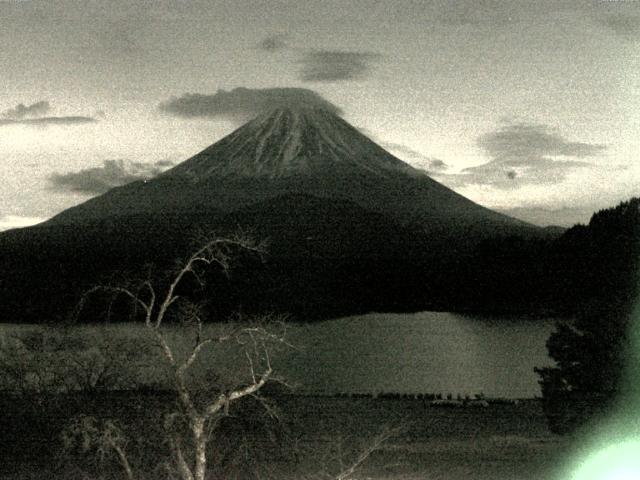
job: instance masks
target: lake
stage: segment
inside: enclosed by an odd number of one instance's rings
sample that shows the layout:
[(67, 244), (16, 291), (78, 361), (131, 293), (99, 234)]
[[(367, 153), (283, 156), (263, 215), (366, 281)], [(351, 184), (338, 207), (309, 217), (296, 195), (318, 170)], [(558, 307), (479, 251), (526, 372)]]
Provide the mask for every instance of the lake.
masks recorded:
[[(546, 351), (545, 344), (554, 327), (553, 319), (489, 318), (437, 312), (422, 312), (413, 314), (371, 314), (325, 321), (313, 324), (289, 324), (287, 330), (287, 340), (298, 348), (276, 353), (273, 359), (275, 371), (304, 392), (333, 394), (338, 393), (372, 393), (390, 392), (409, 393), (475, 394), (481, 392), (492, 397), (527, 398), (541, 394), (533, 368), (553, 364)], [(82, 337), (85, 348), (103, 344), (110, 337), (116, 344), (137, 343), (144, 337), (149, 338), (142, 324), (113, 324), (76, 327), (70, 339), (62, 341), (77, 344)], [(201, 352), (200, 363), (192, 366), (196, 373), (212, 365), (237, 377), (239, 365), (246, 371), (246, 359), (234, 343)], [(193, 343), (180, 327), (171, 327), (165, 333), (181, 356), (185, 356)], [(0, 324), (0, 347), (11, 333), (38, 327)], [(145, 369), (139, 372), (141, 383), (165, 378), (162, 368)], [(210, 334), (216, 335), (221, 326), (213, 324), (205, 328)], [(151, 358), (147, 363), (153, 365), (159, 364)]]
[(321, 393), (377, 393), (381, 392), (474, 394), (481, 392), (493, 397), (525, 398), (540, 395), (538, 377), (532, 368), (554, 364), (547, 354), (545, 344), (554, 327), (554, 319), (487, 318), (440, 312), (422, 312), (414, 314), (373, 314), (327, 321), (315, 324), (293, 326), (289, 331), (289, 340), (301, 349), (290, 352), (278, 361), (278, 367), (288, 379), (299, 384), (303, 390)]

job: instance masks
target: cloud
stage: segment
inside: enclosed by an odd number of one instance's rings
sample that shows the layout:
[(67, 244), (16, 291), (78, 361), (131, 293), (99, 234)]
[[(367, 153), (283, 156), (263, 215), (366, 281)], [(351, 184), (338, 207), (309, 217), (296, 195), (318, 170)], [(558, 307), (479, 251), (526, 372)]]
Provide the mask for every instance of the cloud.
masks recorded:
[(101, 194), (112, 188), (136, 181), (152, 178), (173, 165), (173, 161), (163, 160), (154, 163), (128, 162), (121, 160), (106, 160), (101, 167), (93, 167), (63, 174), (59, 173), (54, 174), (49, 177), (50, 186), (55, 190), (69, 192), (76, 192), (88, 194)]
[[(298, 74), (300, 80), (307, 82), (332, 82), (361, 79), (365, 78), (370, 75), (374, 63), (382, 57), (380, 53), (343, 50), (311, 49), (294, 48), (300, 55), (297, 61), (301, 68)], [(275, 34), (264, 38), (255, 46), (260, 50), (270, 53), (291, 49), (287, 35), (281, 34)]]
[(605, 145), (568, 141), (548, 126), (539, 124), (518, 123), (505, 126), (496, 131), (485, 134), (478, 139), (478, 143), (489, 155), (502, 162), (518, 165), (524, 160), (550, 156), (566, 156), (582, 158), (595, 155), (602, 152), (606, 147)]
[(447, 165), (443, 160), (423, 154), (403, 144), (383, 142), (379, 144), (387, 150), (388, 150), (402, 158), (415, 167), (425, 170), (430, 173), (445, 171), (448, 167)]
[(52, 125), (67, 126), (82, 124), (93, 123), (97, 122), (96, 118), (83, 116), (63, 116), (61, 117), (46, 117), (17, 120), (7, 119), (0, 119), (0, 127), (5, 126), (15, 125), (38, 126), (48, 126)]
[(169, 160), (161, 160), (157, 161), (153, 164), (157, 167), (167, 167), (165, 168), (171, 167), (176, 164), (173, 161)]
[(258, 43), (256, 47), (260, 50), (267, 52), (274, 52), (283, 50), (288, 49), (287, 36), (283, 34), (275, 34), (267, 37)]
[(509, 124), (479, 137), (477, 143), (491, 159), (488, 163), (475, 167), (464, 169), (460, 174), (450, 175), (440, 178), (450, 185), (463, 185), (476, 184), (508, 189), (528, 184), (553, 184), (562, 181), (570, 171), (590, 165), (586, 161), (577, 160), (600, 154), (606, 149), (606, 145), (569, 141), (545, 125), (524, 123)]
[(21, 103), (15, 107), (4, 111), (0, 116), (0, 127), (14, 125), (38, 126), (59, 125), (73, 125), (91, 123), (96, 121), (94, 117), (80, 116), (43, 116), (50, 111), (51, 107), (48, 101), (42, 100), (27, 106)]
[(310, 50), (304, 55), (300, 61), (302, 68), (300, 72), (300, 76), (301, 80), (309, 82), (331, 82), (360, 79), (365, 78), (370, 74), (372, 64), (382, 56), (377, 53), (349, 51), (325, 50)]
[(16, 215), (5, 215), (0, 218), (0, 231), (3, 231), (15, 228), (20, 228), (30, 226), (45, 221), (46, 219), (41, 217), (37, 217)]
[(306, 106), (326, 109), (336, 114), (342, 114), (342, 110), (328, 101), (312, 90), (299, 88), (279, 88), (259, 89), (237, 88), (230, 91), (219, 90), (211, 95), (194, 93), (187, 93), (179, 97), (173, 97), (159, 105), (160, 111), (170, 115), (185, 118), (216, 118), (234, 121), (243, 121), (277, 108)]
[(627, 38), (636, 38), (640, 37), (640, 15), (634, 14), (617, 13), (613, 14), (610, 14), (595, 16), (595, 22), (607, 28), (617, 34)]
[(528, 6), (520, 4), (516, 2), (506, 2), (499, 0), (454, 0), (446, 3), (436, 11), (435, 20), (440, 24), (452, 26), (481, 26), (500, 27), (515, 22), (519, 21), (528, 10)]
[(21, 103), (15, 107), (4, 111), (2, 114), (3, 119), (18, 120), (28, 117), (41, 116), (47, 113), (50, 109), (50, 105), (48, 101), (39, 101), (27, 106)]

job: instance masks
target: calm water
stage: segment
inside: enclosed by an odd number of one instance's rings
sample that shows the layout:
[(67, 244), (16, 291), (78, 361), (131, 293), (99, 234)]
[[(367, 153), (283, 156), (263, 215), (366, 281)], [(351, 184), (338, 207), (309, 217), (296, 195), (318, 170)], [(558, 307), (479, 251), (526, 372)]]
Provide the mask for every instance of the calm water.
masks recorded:
[(322, 392), (385, 392), (474, 394), (483, 391), (486, 395), (517, 398), (534, 396), (540, 393), (534, 366), (552, 365), (544, 344), (553, 329), (554, 320), (490, 319), (435, 312), (423, 312), (415, 314), (374, 314), (328, 321), (313, 325), (291, 327), (289, 338), (300, 350), (289, 353), (279, 366), (286, 376), (306, 390)]
[[(554, 326), (553, 320), (509, 319), (490, 319), (436, 312), (423, 312), (415, 314), (376, 314), (332, 320), (310, 325), (289, 325), (287, 339), (299, 349), (277, 353), (273, 361), (276, 372), (306, 391), (328, 393), (378, 393), (383, 392), (472, 394), (483, 392), (487, 395), (517, 398), (532, 397), (540, 393), (533, 367), (553, 364), (546, 351), (545, 343)], [(95, 326), (79, 327), (75, 334), (88, 336), (88, 345), (105, 335), (112, 335), (123, 340), (145, 335), (144, 326), (124, 324), (99, 328)], [(239, 365), (246, 369), (245, 359), (239, 351), (216, 349), (217, 353), (202, 361), (202, 365), (213, 365), (236, 376)], [(6, 324), (0, 326), (0, 347), (9, 334), (31, 327)], [(191, 347), (183, 332), (175, 330), (171, 342), (183, 349)]]

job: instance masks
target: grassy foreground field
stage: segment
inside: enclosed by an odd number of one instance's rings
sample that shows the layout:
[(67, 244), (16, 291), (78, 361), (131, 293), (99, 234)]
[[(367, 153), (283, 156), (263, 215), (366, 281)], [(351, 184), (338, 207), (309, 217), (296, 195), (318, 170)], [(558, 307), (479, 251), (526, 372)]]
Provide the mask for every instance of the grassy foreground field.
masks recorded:
[[(352, 478), (472, 480), (539, 480), (556, 478), (554, 473), (561, 467), (570, 448), (569, 440), (549, 434), (539, 403), (533, 400), (514, 405), (491, 405), (485, 408), (450, 408), (434, 407), (421, 400), (407, 398), (389, 399), (365, 397), (339, 397), (280, 395), (273, 399), (279, 418), (269, 417), (261, 405), (249, 402), (239, 409), (230, 412), (230, 417), (217, 433), (212, 445), (217, 465), (211, 478), (281, 478), (286, 479), (325, 478), (351, 460), (387, 425), (402, 426), (402, 431), (382, 444), (367, 460)], [(45, 399), (3, 396), (0, 430), (2, 434), (0, 479), (109, 479), (124, 478), (115, 462), (107, 456), (101, 463), (81, 455), (62, 454), (60, 432), (71, 416), (81, 413), (118, 419), (131, 439), (127, 445), (132, 457), (143, 457), (148, 479), (170, 478), (158, 468), (166, 454), (162, 439), (161, 415), (173, 407), (170, 393), (149, 392), (108, 392), (98, 395), (77, 394)]]
[(412, 479), (484, 479), (488, 480), (549, 479), (561, 461), (569, 442), (549, 433), (538, 401), (526, 401), (516, 405), (491, 405), (486, 408), (438, 408), (415, 399), (384, 399), (362, 398), (356, 399), (308, 398), (294, 399), (290, 407), (298, 427), (315, 441), (335, 442), (335, 434), (365, 438), (374, 434), (384, 424), (405, 425), (406, 430), (392, 440), (373, 456), (359, 478)]
[[(233, 405), (214, 432), (209, 445), (211, 479), (333, 479), (373, 445), (379, 433), (391, 430), (395, 433), (368, 455), (350, 479), (536, 480), (556, 479), (572, 450), (571, 439), (550, 434), (539, 400), (526, 400), (516, 404), (491, 404), (486, 407), (435, 407), (427, 399), (404, 396), (313, 395), (268, 388), (262, 392), (270, 405), (267, 409), (260, 399), (247, 398)], [(165, 467), (171, 454), (163, 424), (167, 414), (178, 411), (175, 393), (168, 390), (166, 366), (141, 326), (123, 325), (72, 327), (67, 329), (4, 325), (0, 330), (3, 366), (0, 399), (0, 480), (47, 479), (112, 480), (125, 478), (112, 451), (88, 452), (82, 449), (82, 440), (65, 444), (62, 435), (74, 417), (90, 416), (100, 422), (112, 420), (121, 427), (127, 453), (138, 474), (136, 480), (173, 478)], [(193, 369), (192, 385), (206, 388), (250, 375), (246, 362), (234, 344), (200, 356)], [(178, 356), (188, 355), (189, 345), (182, 329), (169, 327), (163, 332)], [(206, 334), (214, 334), (229, 326), (206, 326)]]

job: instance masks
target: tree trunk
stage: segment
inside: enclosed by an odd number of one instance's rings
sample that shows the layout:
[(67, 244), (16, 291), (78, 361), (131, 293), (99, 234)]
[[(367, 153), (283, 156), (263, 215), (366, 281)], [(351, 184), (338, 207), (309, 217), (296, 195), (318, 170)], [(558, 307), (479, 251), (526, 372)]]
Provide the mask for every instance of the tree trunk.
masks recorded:
[(122, 466), (125, 471), (127, 480), (133, 480), (135, 479), (132, 468), (124, 451), (118, 444), (112, 443), (111, 447), (112, 446), (116, 452), (120, 460)]
[(207, 441), (204, 427), (205, 425), (205, 418), (201, 416), (197, 416), (191, 420), (195, 452), (195, 457), (194, 480), (205, 480), (207, 464), (206, 453), (206, 447)]

